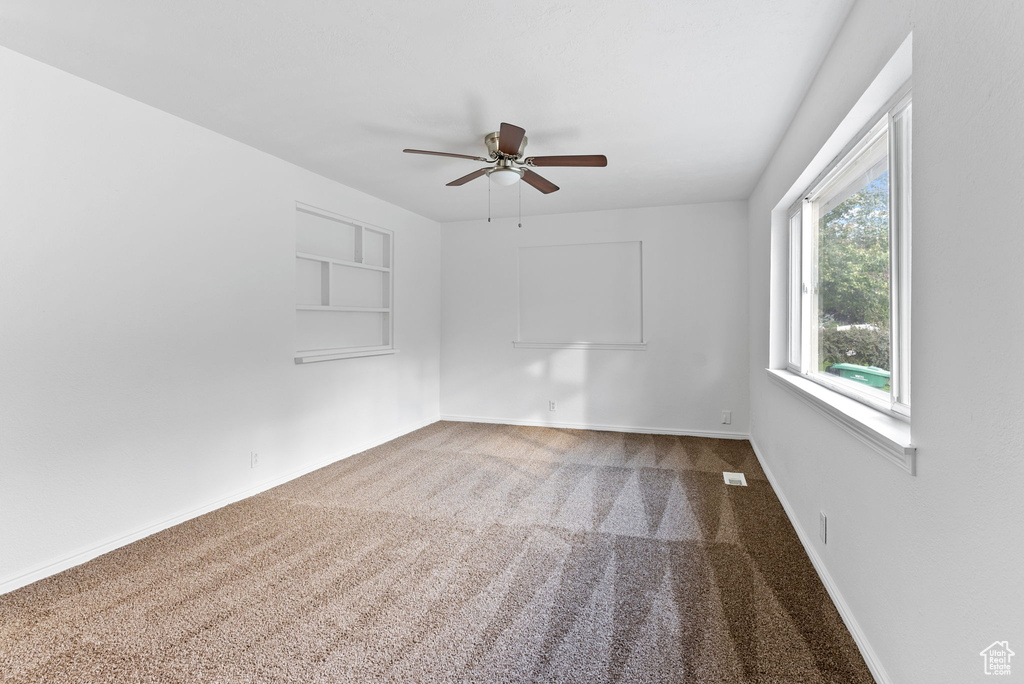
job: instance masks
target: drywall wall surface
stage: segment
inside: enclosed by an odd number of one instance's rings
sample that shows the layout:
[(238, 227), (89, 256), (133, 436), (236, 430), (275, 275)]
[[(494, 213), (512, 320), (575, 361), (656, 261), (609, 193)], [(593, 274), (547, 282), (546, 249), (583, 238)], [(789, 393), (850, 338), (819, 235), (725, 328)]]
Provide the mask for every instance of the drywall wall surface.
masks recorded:
[[(1020, 493), (1024, 474), (1024, 359), (1017, 349), (1024, 336), (1024, 288), (1019, 264), (1024, 247), (1021, 219), (1024, 130), (1020, 125), (1024, 102), (1024, 4), (1007, 2), (860, 0), (854, 7), (750, 201), (751, 436), (839, 595), (882, 682), (917, 683), (987, 681), (980, 652), (998, 639), (1020, 654), (1024, 639), (1024, 500)], [(785, 278), (769, 271), (786, 245), (779, 221), (773, 229), (770, 213), (909, 33), (913, 34), (913, 440), (918, 449), (916, 477), (896, 468), (834, 423), (767, 379), (764, 368), (783, 361), (779, 336), (770, 336), (770, 321), (782, 325), (785, 314)], [(823, 546), (817, 535), (819, 510), (829, 514), (828, 544)]]
[[(462, 419), (706, 434), (745, 434), (747, 429), (746, 224), (746, 204), (738, 202), (524, 217), (522, 229), (509, 219), (442, 224), (442, 415)], [(643, 332), (646, 349), (559, 349), (516, 348), (519, 289), (517, 260), (520, 247), (630, 242), (642, 240)], [(721, 410), (732, 410), (732, 424), (722, 425)]]
[[(0, 592), (152, 529), (437, 419), (439, 395), (439, 225), (179, 119), (12, 52), (0, 48), (0, 213)], [(296, 366), (293, 360), (295, 317), (294, 217), (296, 200), (395, 230), (395, 336), (399, 354)], [(251, 451), (259, 453), (259, 466), (250, 468)]]

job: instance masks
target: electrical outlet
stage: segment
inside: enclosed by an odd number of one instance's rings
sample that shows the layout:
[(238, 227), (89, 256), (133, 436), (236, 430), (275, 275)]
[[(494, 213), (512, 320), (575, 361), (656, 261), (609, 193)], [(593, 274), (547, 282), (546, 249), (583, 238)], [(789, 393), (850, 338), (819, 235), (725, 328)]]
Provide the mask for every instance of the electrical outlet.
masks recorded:
[(556, 411), (556, 402), (553, 400), (549, 400), (549, 411)]
[(256, 452), (251, 452), (250, 465), (251, 468), (256, 468), (259, 464), (259, 454)]
[(730, 410), (722, 410), (721, 421), (722, 424), (731, 424), (732, 415)]
[(826, 514), (820, 510), (819, 536), (823, 544), (827, 544), (827, 518)]

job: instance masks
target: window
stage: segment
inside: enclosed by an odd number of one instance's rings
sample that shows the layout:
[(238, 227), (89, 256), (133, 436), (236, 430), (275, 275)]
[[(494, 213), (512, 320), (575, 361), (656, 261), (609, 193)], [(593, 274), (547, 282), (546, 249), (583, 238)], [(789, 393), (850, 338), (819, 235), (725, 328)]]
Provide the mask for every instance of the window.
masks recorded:
[(840, 393), (897, 416), (910, 418), (910, 179), (911, 101), (907, 93), (872, 124), (807, 190), (789, 212), (789, 324), (788, 369)]
[(391, 231), (357, 222), (311, 206), (298, 204), (296, 208), (296, 346), (295, 363), (302, 363), (394, 353), (393, 338), (392, 295), (393, 271), (392, 267), (393, 239)]

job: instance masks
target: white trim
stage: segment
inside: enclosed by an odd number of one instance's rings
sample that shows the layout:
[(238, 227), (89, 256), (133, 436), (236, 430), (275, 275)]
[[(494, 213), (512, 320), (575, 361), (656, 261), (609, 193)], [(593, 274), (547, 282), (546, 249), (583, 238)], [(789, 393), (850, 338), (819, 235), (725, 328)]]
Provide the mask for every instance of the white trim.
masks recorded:
[(640, 323), (640, 335), (641, 339), (645, 339), (644, 316), (644, 292), (645, 288), (643, 254), (643, 240), (638, 240), (639, 248), (640, 286), (640, 305), (639, 309)]
[(782, 387), (788, 390), (820, 413), (831, 419), (884, 457), (912, 475), (916, 474), (916, 447), (912, 446), (910, 425), (904, 421), (876, 410), (819, 384), (787, 370), (775, 369), (766, 369), (769, 378)]
[(878, 684), (893, 684), (849, 606), (842, 595), (837, 584), (830, 574), (824, 562), (817, 552), (811, 541), (812, 537), (806, 533), (800, 524), (794, 508), (787, 499), (774, 475), (753, 438), (749, 440), (754, 452), (769, 483), (782, 506), (804, 549), (844, 623), (853, 638), (873, 677)]
[(127, 534), (111, 537), (99, 543), (77, 551), (57, 560), (39, 565), (31, 570), (15, 576), (0, 579), (0, 595), (4, 594), (76, 566), (109, 552), (189, 520), (273, 488), (331, 464), (380, 445), (437, 422), (438, 418), (430, 418), (394, 432), (382, 439), (370, 441), (354, 447), (340, 454), (328, 457), (271, 479), (220, 498), (198, 507), (137, 528)]
[(581, 342), (537, 342), (513, 341), (512, 343), (515, 348), (538, 349), (582, 349), (605, 350), (646, 350), (647, 346), (647, 342), (635, 343), (603, 343)]
[(890, 326), (891, 336), (891, 379), (893, 410), (909, 417), (911, 397), (910, 373), (912, 261), (911, 257), (912, 223), (912, 106), (909, 93), (889, 111), (890, 125), (890, 191), (891, 197), (890, 220), (892, 227), (890, 239), (890, 272), (893, 276)]
[[(815, 201), (821, 196), (833, 191), (838, 182), (852, 170), (855, 175), (861, 175), (879, 161), (865, 163), (861, 155), (878, 142), (880, 138), (888, 133), (889, 108), (893, 105), (888, 103), (883, 109), (877, 113), (865, 127), (860, 130), (842, 151), (811, 184), (804, 194), (804, 198), (796, 203), (807, 201)], [(903, 87), (908, 88), (909, 84)]]
[(890, 395), (875, 388), (871, 388), (854, 380), (842, 378), (826, 372), (806, 373), (787, 367), (788, 371), (802, 378), (819, 385), (831, 391), (861, 403), (877, 411), (905, 422), (911, 421), (909, 415), (901, 414), (894, 410)]
[(372, 349), (354, 350), (344, 350), (326, 351), (322, 350), (306, 352), (298, 352), (294, 358), (295, 364), (304, 364), (341, 359), (388, 355), (397, 353), (400, 350), (393, 348), (370, 348)]
[(447, 414), (442, 414), (440, 420), (447, 421), (512, 425), (605, 431), (644, 434), (660, 434), (742, 440), (749, 439), (749, 434), (734, 432), (717, 432), (687, 429), (661, 428), (638, 426), (625, 426), (572, 423), (551, 421), (521, 420)]

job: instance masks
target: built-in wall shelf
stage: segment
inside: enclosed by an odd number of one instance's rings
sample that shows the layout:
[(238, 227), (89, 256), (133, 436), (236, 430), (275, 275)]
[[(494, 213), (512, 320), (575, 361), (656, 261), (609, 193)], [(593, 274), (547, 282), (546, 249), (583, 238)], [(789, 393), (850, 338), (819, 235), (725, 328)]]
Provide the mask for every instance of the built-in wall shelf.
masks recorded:
[(333, 264), (341, 266), (386, 272), (390, 272), (391, 268), (382, 266), (351, 261), (343, 260), (321, 255), (297, 252), (295, 258), (316, 262)]
[(317, 305), (297, 305), (296, 309), (300, 311), (325, 311), (348, 312), (385, 313), (389, 313), (391, 308), (373, 307), (345, 306)]
[(349, 350), (306, 352), (299, 356), (295, 356), (295, 364), (306, 364), (340, 359), (375, 356), (388, 355), (397, 353), (399, 350), (392, 348), (381, 348), (379, 349), (369, 349), (354, 351)]
[(394, 353), (393, 334), (393, 231), (359, 222), (306, 204), (296, 203), (296, 272), (296, 350), (294, 359), (297, 364)]

